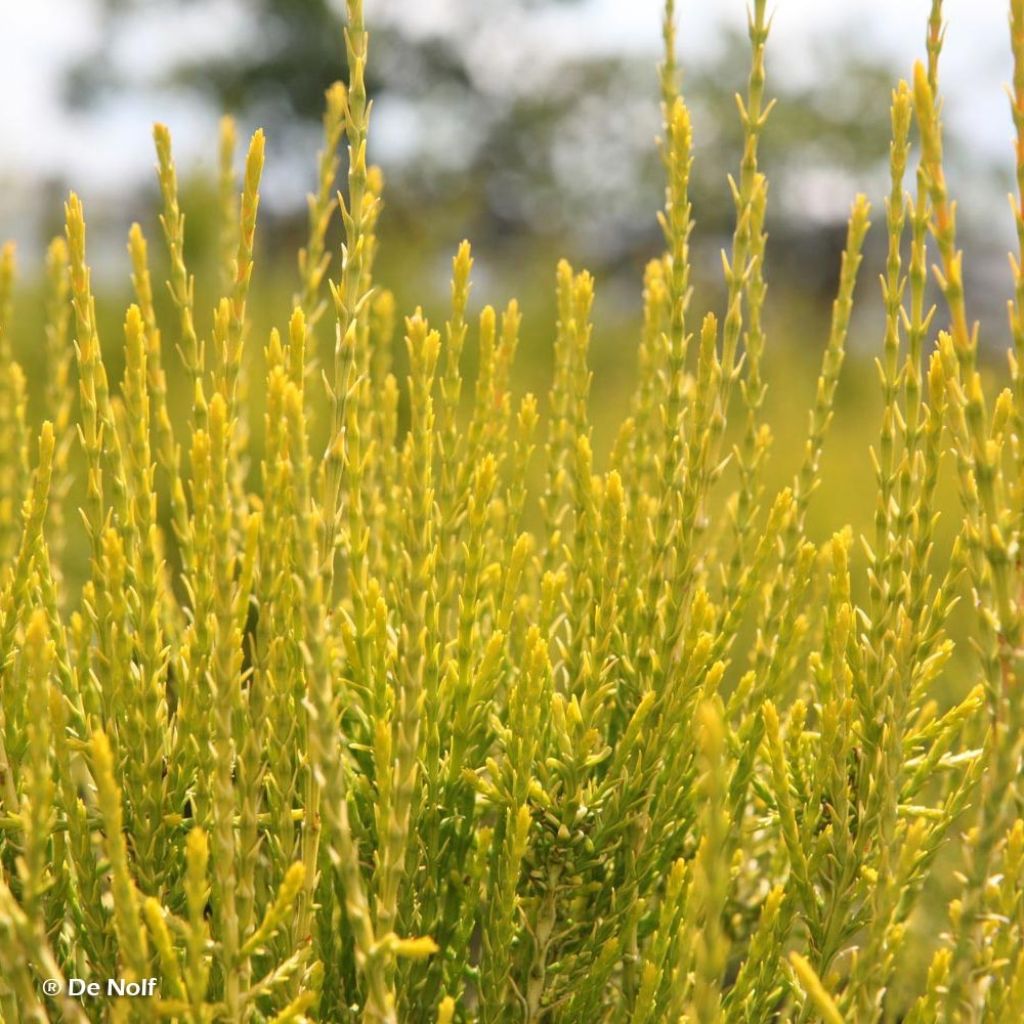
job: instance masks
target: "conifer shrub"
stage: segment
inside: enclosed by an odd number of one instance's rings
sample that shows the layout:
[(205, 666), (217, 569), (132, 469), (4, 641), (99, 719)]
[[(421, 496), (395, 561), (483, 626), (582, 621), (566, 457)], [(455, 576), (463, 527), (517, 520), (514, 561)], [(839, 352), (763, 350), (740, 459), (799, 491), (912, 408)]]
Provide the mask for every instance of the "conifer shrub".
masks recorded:
[[(872, 535), (812, 541), (806, 527), (839, 379), (870, 209), (855, 199), (800, 470), (778, 494), (764, 482), (772, 434), (764, 410), (767, 184), (757, 158), (767, 121), (765, 0), (750, 10), (751, 75), (738, 107), (744, 131), (722, 316), (691, 309), (691, 123), (676, 69), (673, 0), (666, 3), (661, 81), (665, 251), (646, 267), (634, 403), (600, 469), (591, 446), (591, 275), (558, 264), (554, 378), (544, 399), (516, 392), (517, 303), (468, 318), (472, 251), (464, 242), (453, 259), (450, 316), (438, 330), (417, 310), (400, 322), (393, 298), (372, 276), (383, 178), (367, 161), (366, 31), (361, 0), (347, 0), (348, 81), (327, 91), (323, 144), (294, 305), (268, 337), (256, 337), (247, 313), (265, 139), (256, 132), (237, 183), (231, 122), (221, 132), (222, 297), (211, 314), (196, 308), (170, 134), (154, 128), (173, 317), (157, 317), (147, 240), (137, 224), (128, 236), (134, 293), (121, 338), (99, 338), (81, 201), (68, 197), (65, 234), (47, 250), (46, 382), (30, 398), (47, 409), (38, 438), (28, 426), (28, 384), (11, 351), (13, 248), (0, 258), (0, 1012), (3, 1021), (424, 1022), (503, 1024), (1024, 1021), (1024, 828), (1020, 804), (1024, 447), (1024, 0), (1010, 2), (1018, 193), (1009, 373), (1004, 390), (983, 387), (943, 159), (938, 83), (943, 17), (934, 0), (924, 62), (893, 91), (879, 376), (885, 406), (871, 450), (878, 493)], [(951, 551), (935, 543), (936, 489), (943, 472), (959, 481), (961, 526)], [(73, 535), (89, 545), (89, 576), (79, 596), (65, 583), (61, 555)], [(956, 660), (946, 621), (957, 600), (971, 605), (973, 655)], [(920, 925), (926, 899), (956, 888), (938, 935)], [(181, 360), (190, 414), (174, 416), (166, 360)], [(109, 380), (104, 357), (123, 344), (124, 379)], [(409, 356), (404, 382), (391, 371), (394, 334)], [(348, 151), (346, 188), (333, 195), (343, 137)], [(462, 354), (472, 337), (479, 372), (465, 381)], [(338, 255), (326, 243), (336, 213), (346, 238)], [(926, 947), (927, 971), (912, 970), (911, 944)], [(943, 301), (929, 306), (930, 263)]]

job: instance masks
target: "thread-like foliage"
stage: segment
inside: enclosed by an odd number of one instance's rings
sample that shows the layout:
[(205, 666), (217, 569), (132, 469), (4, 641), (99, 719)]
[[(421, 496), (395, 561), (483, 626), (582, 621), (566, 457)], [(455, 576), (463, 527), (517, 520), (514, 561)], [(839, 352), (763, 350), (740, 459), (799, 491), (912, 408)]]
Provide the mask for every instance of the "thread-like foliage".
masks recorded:
[[(469, 315), (473, 254), (464, 242), (453, 259), (451, 315), (441, 332), (416, 309), (404, 322), (408, 380), (392, 374), (395, 299), (373, 279), (383, 177), (367, 160), (369, 39), (361, 0), (347, 0), (348, 83), (331, 86), (294, 303), (267, 339), (254, 339), (247, 304), (254, 266), (264, 139), (257, 131), (236, 179), (234, 123), (220, 124), (217, 293), (212, 318), (197, 308), (169, 129), (154, 128), (171, 317), (157, 317), (147, 240), (137, 224), (128, 235), (135, 300), (124, 315), (124, 380), (110, 382), (91, 283), (83, 204), (70, 195), (65, 232), (46, 252), (46, 424), (30, 444), (27, 384), (11, 346), (15, 250), (0, 252), (0, 1021), (504, 1023), (1014, 1022), (1024, 1018), (1024, 836), (1018, 779), (1024, 734), (1024, 567), (1024, 0), (1010, 0), (1017, 185), (1009, 384), (993, 399), (979, 376), (979, 326), (970, 322), (954, 203), (944, 171), (939, 76), (943, 11), (933, 0), (923, 63), (893, 91), (879, 372), (884, 408), (872, 456), (878, 490), (872, 534), (856, 546), (848, 529), (817, 544), (806, 530), (841, 373), (870, 209), (855, 198), (800, 469), (776, 494), (766, 484), (767, 182), (758, 162), (759, 138), (768, 129), (766, 0), (750, 9), (751, 74), (739, 108), (745, 143), (731, 187), (737, 222), (724, 264), (725, 309), (694, 318), (691, 276), (693, 126), (678, 79), (673, 0), (666, 2), (661, 73), (664, 249), (645, 269), (636, 393), (604, 469), (594, 468), (589, 360), (595, 279), (558, 265), (554, 374), (546, 410), (533, 395), (514, 396), (519, 306)], [(953, 878), (958, 890), (925, 976), (906, 967), (922, 895)], [(963, 524), (951, 551), (935, 546), (936, 489), (946, 460), (959, 480)], [(76, 605), (60, 566), (71, 530), (84, 529), (89, 574)], [(946, 620), (961, 596), (973, 605), (975, 654), (955, 659)], [(159, 979), (148, 999), (118, 998), (106, 981)], [(167, 349), (182, 360), (187, 402), (168, 396)], [(944, 311), (927, 307), (927, 272), (932, 257)], [(466, 342), (478, 346), (476, 382), (462, 377)], [(74, 472), (82, 476), (80, 518), (66, 506)], [(342, 139), (347, 142), (347, 185), (334, 199)], [(99, 982), (100, 995), (77, 999), (68, 981)], [(335, 212), (345, 238), (339, 255), (326, 242)]]

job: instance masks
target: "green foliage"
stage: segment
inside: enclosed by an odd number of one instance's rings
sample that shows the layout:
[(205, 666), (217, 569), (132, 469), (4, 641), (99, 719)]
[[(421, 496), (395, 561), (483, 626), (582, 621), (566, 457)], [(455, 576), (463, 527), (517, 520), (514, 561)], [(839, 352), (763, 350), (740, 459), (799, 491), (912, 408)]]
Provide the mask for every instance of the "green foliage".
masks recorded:
[[(252, 136), (237, 202), (231, 122), (220, 130), (221, 292), (207, 335), (199, 324), (169, 132), (155, 128), (172, 317), (159, 322), (142, 229), (129, 232), (135, 300), (124, 317), (124, 380), (111, 389), (97, 322), (81, 201), (68, 198), (66, 236), (48, 249), (47, 419), (32, 459), (24, 377), (10, 350), (14, 249), (0, 255), (0, 958), (0, 1020), (346, 1021), (539, 1022), (1012, 1021), (1024, 1015), (1024, 827), (1020, 815), (1024, 372), (1024, 0), (1011, 3), (1019, 188), (1010, 385), (991, 401), (977, 369), (978, 327), (968, 321), (954, 207), (943, 172), (938, 72), (942, 36), (939, 0), (929, 20), (928, 63), (893, 91), (882, 346), (874, 530), (855, 550), (848, 528), (817, 545), (806, 529), (835, 402), (870, 209), (855, 199), (801, 464), (791, 484), (774, 494), (765, 479), (772, 433), (764, 418), (766, 183), (757, 154), (772, 106), (765, 98), (766, 2), (755, 0), (750, 19), (751, 73), (739, 107), (744, 136), (722, 318), (691, 316), (692, 123), (678, 84), (672, 0), (666, 6), (662, 93), (665, 253), (647, 266), (636, 394), (603, 471), (594, 472), (589, 358), (595, 279), (559, 264), (554, 369), (543, 440), (537, 399), (510, 391), (521, 320), (517, 304), (468, 320), (473, 255), (465, 242), (453, 260), (451, 313), (442, 334), (417, 310), (404, 321), (409, 374), (403, 389), (391, 371), (395, 302), (372, 278), (383, 179), (366, 161), (368, 39), (360, 0), (348, 0), (348, 85), (332, 87), (294, 309), (255, 359), (248, 310), (264, 138)], [(73, 610), (59, 573), (68, 478), (84, 476), (81, 517), (89, 548), (89, 578)], [(958, 888), (925, 977), (906, 956), (928, 893), (948, 890)], [(935, 493), (949, 446), (961, 492), (962, 526), (950, 551), (937, 546)], [(170, 414), (163, 337), (179, 351), (193, 401), (186, 420)], [(955, 658), (947, 621), (961, 595), (971, 598), (976, 659)], [(930, 232), (950, 326), (935, 338), (925, 296)], [(160, 979), (148, 1002), (107, 995), (106, 979)], [(346, 235), (334, 276), (324, 236), (336, 210)], [(341, 132), (349, 146), (347, 190), (332, 200)], [(67, 978), (101, 982), (102, 995), (81, 1002), (65, 988)], [(476, 333), (476, 388), (464, 388), (462, 350)], [(905, 188), (913, 123), (921, 141), (915, 193)], [(79, 401), (73, 414), (69, 337), (73, 315)]]

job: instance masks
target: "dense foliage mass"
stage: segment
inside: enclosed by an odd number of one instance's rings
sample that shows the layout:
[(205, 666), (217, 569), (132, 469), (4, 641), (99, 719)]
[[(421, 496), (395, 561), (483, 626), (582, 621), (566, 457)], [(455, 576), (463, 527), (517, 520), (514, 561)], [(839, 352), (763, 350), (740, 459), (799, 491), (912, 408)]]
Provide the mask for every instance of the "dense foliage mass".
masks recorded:
[[(405, 320), (406, 387), (392, 374), (393, 299), (372, 281), (382, 176), (367, 164), (366, 34), (361, 0), (348, 0), (349, 83), (328, 92), (324, 142), (294, 310), (258, 356), (247, 315), (264, 137), (252, 137), (238, 202), (230, 122), (222, 134), (223, 294), (205, 336), (195, 305), (169, 132), (154, 129), (175, 319), (158, 323), (145, 237), (135, 224), (129, 238), (135, 300), (124, 317), (124, 381), (112, 392), (97, 327), (81, 202), (68, 198), (65, 235), (48, 249), (47, 412), (37, 443), (29, 438), (25, 379), (10, 350), (13, 249), (0, 262), (0, 1014), (3, 1020), (498, 1022), (1018, 1021), (1024, 1018), (1024, 824), (1020, 820), (1024, 462), (1024, 274), (1016, 258), (1009, 385), (992, 401), (978, 376), (978, 328), (967, 319), (954, 206), (945, 184), (937, 88), (942, 29), (939, 0), (928, 24), (927, 61), (893, 91), (884, 301), (875, 529), (855, 551), (849, 530), (817, 545), (805, 530), (839, 377), (868, 216), (867, 200), (856, 199), (802, 465), (790, 488), (771, 494), (763, 481), (772, 433), (762, 417), (767, 183), (757, 164), (765, 121), (765, 0), (752, 9), (750, 86), (738, 106), (745, 131), (723, 317), (692, 318), (689, 281), (691, 122), (676, 79), (673, 3), (667, 3), (662, 73), (665, 253), (646, 268), (636, 396), (602, 473), (592, 463), (588, 357), (594, 279), (560, 264), (554, 377), (543, 421), (537, 399), (511, 392), (520, 316), (516, 302), (467, 322), (472, 257), (465, 243), (454, 258), (450, 318), (439, 333), (417, 311)], [(79, 598), (63, 579), (61, 552), (79, 522), (65, 506), (72, 477), (79, 481), (90, 574)], [(935, 551), (936, 489), (945, 460), (959, 479), (963, 525), (952, 551)], [(1018, 182), (1024, 197), (1024, 0), (1011, 2)], [(955, 658), (946, 618), (959, 598), (973, 605), (976, 655)], [(163, 359), (176, 348), (189, 380), (191, 416), (173, 416)], [(920, 908), (956, 888), (941, 935), (921, 934)], [(108, 995), (106, 979), (159, 979), (148, 1000)], [(334, 278), (324, 238), (337, 209), (346, 235)], [(349, 150), (347, 195), (332, 198), (342, 134)], [(478, 346), (473, 394), (462, 379), (463, 350), (472, 333)], [(930, 249), (944, 306), (938, 315), (926, 299)], [(905, 186), (912, 130), (921, 143), (913, 190)], [(68, 980), (101, 982), (100, 995), (77, 998)], [(918, 971), (909, 952), (913, 935), (932, 959)]]

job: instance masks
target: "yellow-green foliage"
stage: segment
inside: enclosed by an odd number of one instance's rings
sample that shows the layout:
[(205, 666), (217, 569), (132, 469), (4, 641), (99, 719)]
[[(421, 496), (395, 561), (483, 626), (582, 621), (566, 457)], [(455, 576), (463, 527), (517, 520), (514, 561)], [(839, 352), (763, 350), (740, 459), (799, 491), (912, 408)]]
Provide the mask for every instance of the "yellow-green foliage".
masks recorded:
[[(1009, 386), (993, 399), (978, 376), (979, 329), (968, 318), (954, 204), (943, 171), (938, 69), (943, 30), (939, 0), (928, 22), (927, 61), (893, 91), (879, 374), (885, 407), (871, 453), (878, 495), (871, 537), (842, 530), (819, 546), (806, 533), (839, 380), (870, 208), (855, 199), (801, 465), (790, 487), (773, 494), (764, 480), (772, 433), (764, 418), (767, 182), (757, 159), (767, 121), (765, 0), (753, 0), (749, 88), (737, 101), (744, 132), (722, 317), (693, 314), (690, 281), (692, 123), (677, 79), (673, 2), (666, 4), (662, 71), (665, 251), (646, 267), (636, 395), (604, 469), (592, 448), (589, 352), (594, 278), (558, 265), (554, 376), (547, 406), (513, 392), (519, 306), (469, 315), (472, 252), (465, 242), (453, 259), (451, 317), (439, 331), (417, 309), (403, 321), (409, 373), (403, 386), (391, 372), (395, 301), (372, 277), (383, 179), (367, 161), (366, 33), (361, 0), (348, 0), (348, 83), (331, 87), (294, 304), (268, 338), (255, 338), (247, 312), (265, 140), (256, 132), (236, 183), (234, 124), (220, 129), (220, 299), (210, 316), (196, 306), (169, 130), (154, 129), (173, 315), (158, 320), (143, 230), (128, 234), (135, 299), (124, 316), (124, 380), (110, 382), (104, 358), (121, 339), (99, 337), (81, 201), (68, 197), (66, 235), (47, 250), (46, 425), (30, 443), (25, 380), (10, 347), (14, 250), (0, 251), (0, 1009), (2, 1021), (85, 1020), (457, 1022), (547, 1024), (812, 1021), (1014, 1022), (1024, 1019), (1024, 824), (1021, 820), (1024, 432), (1024, 0), (1010, 3), (1018, 187)], [(936, 491), (946, 461), (959, 482), (963, 522), (951, 551), (935, 547)], [(66, 535), (84, 529), (91, 562), (77, 606), (60, 570)], [(958, 599), (972, 605), (975, 657), (955, 657), (946, 619)], [(165, 364), (171, 349), (184, 366), (191, 416), (173, 416)], [(159, 979), (152, 999), (108, 996), (106, 979)], [(347, 189), (333, 199), (342, 135), (348, 140)], [(66, 990), (69, 978), (101, 983), (101, 995), (80, 1000)], [(933, 258), (944, 307), (928, 308), (927, 269)], [(462, 379), (463, 348), (476, 339), (477, 381)], [(946, 926), (933, 938), (936, 898), (953, 896)], [(335, 211), (345, 236), (339, 256), (325, 242)], [(915, 182), (905, 183), (913, 140), (921, 144)], [(76, 472), (81, 516), (65, 505)]]

